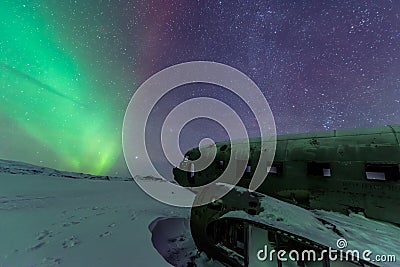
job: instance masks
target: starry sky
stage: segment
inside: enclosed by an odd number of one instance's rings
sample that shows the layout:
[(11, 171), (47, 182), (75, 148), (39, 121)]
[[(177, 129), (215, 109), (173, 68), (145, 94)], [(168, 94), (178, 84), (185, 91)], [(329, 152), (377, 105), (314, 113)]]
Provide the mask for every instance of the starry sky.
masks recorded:
[[(122, 153), (121, 130), (125, 110), (136, 89), (153, 74), (169, 66), (187, 61), (204, 60), (227, 64), (247, 74), (260, 88), (268, 101), (275, 118), (278, 134), (328, 130), (338, 128), (369, 127), (379, 125), (400, 123), (400, 1), (342, 1), (298, 1), (292, 0), (260, 1), (254, 0), (232, 1), (143, 0), (133, 1), (45, 1), (19, 1), (2, 0), (0, 7), (0, 158), (18, 160), (60, 169), (98, 174), (123, 175), (127, 173)], [(160, 102), (150, 117), (149, 136), (157, 144), (160, 124), (168, 111), (183, 100), (199, 96), (207, 96), (219, 99), (232, 106), (244, 120), (251, 136), (258, 135), (251, 112), (244, 103), (222, 88), (206, 84), (193, 84), (172, 92)], [(180, 137), (182, 150), (195, 146), (199, 140), (213, 132), (217, 140), (226, 138), (225, 130), (209, 121), (188, 123)], [(159, 153), (154, 146), (152, 154)]]

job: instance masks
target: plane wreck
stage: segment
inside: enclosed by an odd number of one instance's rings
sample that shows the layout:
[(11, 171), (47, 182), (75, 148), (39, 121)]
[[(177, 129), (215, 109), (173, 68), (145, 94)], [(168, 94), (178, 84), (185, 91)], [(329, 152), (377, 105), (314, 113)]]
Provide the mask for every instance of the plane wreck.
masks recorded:
[[(400, 126), (387, 126), (365, 129), (341, 130), (319, 133), (312, 133), (278, 136), (274, 160), (265, 171), (265, 179), (256, 192), (247, 190), (260, 154), (261, 142), (269, 142), (258, 138), (250, 140), (250, 152), (248, 161), (239, 160), (231, 152), (232, 143), (226, 142), (216, 143), (217, 153), (212, 164), (200, 172), (193, 172), (191, 166), (187, 172), (175, 167), (173, 171), (175, 179), (181, 186), (192, 187), (206, 184), (216, 179), (223, 173), (229, 162), (239, 165), (245, 164), (245, 172), (237, 172), (239, 180), (237, 186), (222, 198), (206, 205), (192, 207), (191, 226), (192, 234), (198, 248), (211, 257), (219, 260), (229, 266), (396, 266), (395, 259), (399, 259), (400, 244), (398, 240), (400, 219), (400, 213), (396, 211), (400, 205)], [(317, 260), (309, 259), (283, 260), (275, 254), (266, 262), (259, 259), (268, 258), (266, 250), (261, 250), (266, 246), (275, 251), (296, 251), (300, 254), (305, 251), (314, 251)], [(358, 252), (358, 256), (335, 261), (323, 253), (329, 250), (336, 250), (332, 255), (343, 256), (346, 251)], [(189, 165), (201, 155), (198, 147), (185, 153), (186, 158), (180, 165)], [(342, 239), (347, 241), (346, 247), (337, 247), (336, 241)], [(376, 256), (384, 255), (391, 260), (377, 262)], [(366, 250), (371, 251), (369, 258), (359, 254)], [(197, 200), (202, 197), (200, 192), (196, 198)], [(215, 186), (230, 186), (223, 184), (219, 184)]]

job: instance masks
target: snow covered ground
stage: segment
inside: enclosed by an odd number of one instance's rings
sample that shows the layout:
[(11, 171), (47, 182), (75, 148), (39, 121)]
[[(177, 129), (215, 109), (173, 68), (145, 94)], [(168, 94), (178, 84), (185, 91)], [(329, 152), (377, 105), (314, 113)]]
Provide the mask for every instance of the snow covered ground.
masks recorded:
[(118, 177), (102, 176), (98, 176), (87, 174), (81, 173), (77, 173), (65, 171), (61, 171), (45, 167), (42, 167), (26, 163), (13, 161), (5, 160), (0, 159), (0, 174), (4, 174), (9, 173), (9, 174), (28, 175), (35, 175), (52, 176), (65, 178), (82, 179), (104, 180), (119, 181), (130, 181), (133, 179), (130, 177)]
[[(367, 218), (362, 214), (351, 213), (347, 215), (336, 212), (320, 210), (307, 210), (298, 206), (258, 193), (253, 193), (260, 202), (260, 205), (264, 210), (257, 215), (251, 215), (242, 210), (231, 211), (221, 216), (224, 218), (234, 218), (258, 223), (287, 233), (296, 236), (315, 242), (325, 247), (344, 252), (349, 251), (358, 251), (360, 255), (365, 251), (371, 251), (367, 255), (365, 261), (380, 266), (394, 267), (399, 266), (400, 252), (400, 242), (399, 238), (400, 234), (400, 228), (392, 224)], [(235, 187), (230, 197), (237, 200), (245, 195), (251, 195), (245, 188)], [(380, 259), (387, 259), (388, 256), (394, 257), (390, 260), (381, 261)], [(338, 242), (344, 244), (342, 247), (338, 247)], [(344, 266), (342, 262), (336, 262), (340, 266)], [(220, 186), (231, 186), (222, 184)], [(259, 247), (253, 250), (258, 251)]]
[[(0, 161), (0, 267), (61, 266), (172, 266), (186, 266), (189, 261), (196, 261), (198, 266), (218, 266), (204, 257), (196, 258), (197, 252), (190, 234), (188, 220), (190, 213), (189, 208), (179, 208), (165, 205), (153, 199), (144, 193), (131, 178), (98, 177), (54, 170), (11, 161)], [(157, 179), (146, 179), (150, 183), (163, 183)]]
[[(64, 172), (23, 163), (0, 160), (0, 267), (63, 266), (165, 266), (191, 267), (193, 262), (199, 267), (222, 265), (198, 253), (190, 233), (190, 209), (173, 207), (160, 203), (144, 193), (130, 177), (126, 178), (99, 176), (68, 172)], [(367, 247), (375, 252), (398, 254), (400, 229), (391, 225), (375, 223), (371, 225), (371, 221), (357, 215), (347, 216), (321, 211), (315, 211), (313, 216), (304, 216), (304, 210), (265, 196), (270, 202), (263, 202), (266, 211), (271, 213), (261, 217), (272, 218), (286, 211), (294, 218), (323, 218), (345, 234), (350, 246), (372, 244), (377, 247)], [(160, 190), (167, 190), (171, 187), (164, 186), (165, 180), (149, 177), (134, 177)], [(314, 229), (328, 229), (324, 223), (314, 220), (318, 225), (305, 232), (313, 234), (312, 239), (317, 239), (321, 236), (325, 238), (330, 235), (321, 235), (315, 236)], [(232, 212), (225, 216), (250, 216), (246, 214)], [(302, 222), (302, 227), (314, 224)], [(357, 231), (349, 231), (350, 227), (356, 227)], [(388, 262), (385, 266), (398, 266)], [(278, 220), (282, 225), (286, 220)], [(331, 243), (336, 240), (334, 235)]]

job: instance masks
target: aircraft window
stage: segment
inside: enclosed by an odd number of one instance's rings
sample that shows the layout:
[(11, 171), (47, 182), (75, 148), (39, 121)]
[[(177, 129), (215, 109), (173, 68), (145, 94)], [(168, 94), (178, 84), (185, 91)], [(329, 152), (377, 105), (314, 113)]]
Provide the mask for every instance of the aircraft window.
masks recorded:
[(399, 165), (397, 164), (366, 164), (365, 167), (366, 178), (369, 180), (375, 180), (392, 181), (396, 181), (400, 180), (400, 176)]
[(251, 173), (251, 166), (249, 165), (247, 165), (245, 172), (247, 173)]
[(277, 168), (274, 166), (269, 167), (267, 168), (267, 172), (275, 174), (278, 173)]
[(267, 168), (267, 172), (271, 174), (281, 174), (283, 170), (283, 164), (281, 163), (277, 163), (275, 162), (271, 165), (272, 166)]
[(329, 168), (323, 168), (323, 176), (331, 176), (331, 169)]
[(220, 160), (221, 161), (217, 161), (216, 164), (216, 168), (220, 170), (224, 169), (224, 161)]
[(187, 177), (189, 184), (195, 184), (195, 181), (194, 174), (190, 172), (187, 172)]
[(192, 163), (191, 162), (190, 168), (190, 172), (187, 172), (187, 176), (189, 184), (194, 184), (195, 182), (194, 176), (195, 176), (194, 168), (194, 164)]
[(307, 165), (307, 173), (308, 175), (317, 176), (324, 176), (328, 177), (331, 176), (331, 169), (329, 163), (325, 163), (309, 162)]
[(366, 175), (367, 179), (372, 180), (386, 180), (385, 177), (385, 173), (383, 172), (370, 172), (366, 171)]
[(246, 165), (242, 178), (246, 179), (250, 179), (251, 177), (251, 165)]
[(224, 151), (229, 147), (226, 145), (224, 145), (220, 147), (220, 151)]

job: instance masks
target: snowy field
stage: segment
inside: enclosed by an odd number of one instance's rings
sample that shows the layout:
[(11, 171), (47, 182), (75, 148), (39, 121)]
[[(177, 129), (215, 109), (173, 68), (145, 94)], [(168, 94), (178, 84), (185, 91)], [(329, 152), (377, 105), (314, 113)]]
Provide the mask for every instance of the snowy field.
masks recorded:
[[(190, 233), (190, 209), (173, 207), (161, 203), (146, 195), (131, 178), (122, 178), (102, 176), (93, 176), (79, 173), (63, 172), (18, 162), (0, 160), (0, 267), (65, 266), (167, 266), (190, 267), (195, 263), (197, 267), (214, 266), (223, 266), (219, 263), (211, 260), (203, 254), (199, 255)], [(375, 252), (393, 254), (400, 258), (398, 254), (400, 229), (391, 225), (370, 220), (358, 215), (349, 216), (323, 211), (307, 211), (295, 206), (264, 196), (263, 206), (268, 214), (250, 218), (254, 220), (263, 219), (263, 224), (278, 223), (282, 224), (272, 226), (285, 229), (290, 232), (301, 233), (322, 244), (331, 244), (338, 238), (335, 233), (340, 230), (348, 241), (350, 247), (367, 248)], [(164, 181), (156, 178), (146, 177), (134, 177), (147, 185), (165, 191), (169, 190)], [(226, 217), (249, 217), (248, 213), (238, 212), (229, 212)], [(287, 228), (285, 222), (300, 222), (295, 218), (307, 218), (314, 221), (307, 223), (303, 220), (301, 224), (291, 223)], [(398, 266), (396, 262), (383, 264), (381, 266)], [(324, 235), (319, 235), (315, 229), (324, 230)], [(281, 220), (264, 220), (281, 216)], [(336, 232), (332, 232), (331, 226), (335, 226)], [(310, 226), (308, 230), (302, 228)], [(187, 190), (188, 195), (193, 194)]]
[[(165, 205), (151, 198), (140, 189), (133, 180), (108, 177), (97, 177), (81, 174), (61, 172), (27, 164), (8, 161), (0, 161), (0, 229), (1, 236), (0, 247), (0, 267), (63, 266), (186, 266), (189, 261), (196, 261), (197, 266), (219, 266), (203, 257), (195, 257), (197, 252), (190, 235), (189, 220), (190, 210), (186, 208), (178, 208)], [(156, 179), (148, 179), (148, 183), (164, 183)]]

